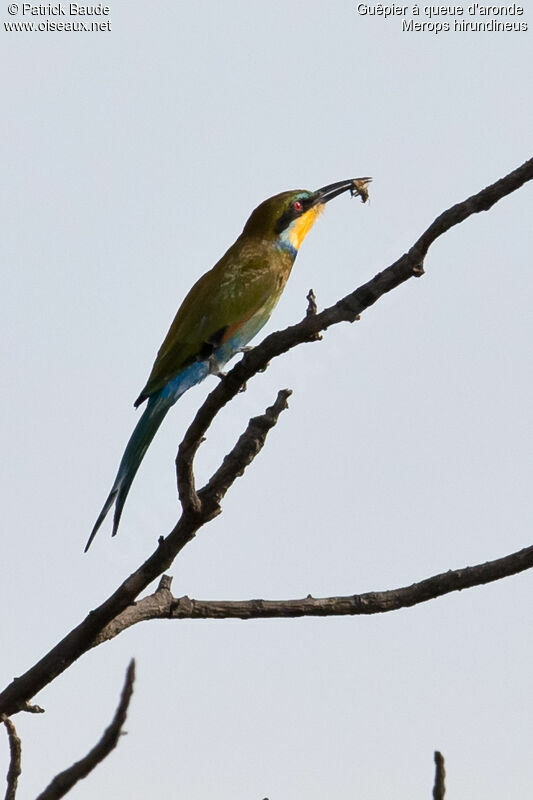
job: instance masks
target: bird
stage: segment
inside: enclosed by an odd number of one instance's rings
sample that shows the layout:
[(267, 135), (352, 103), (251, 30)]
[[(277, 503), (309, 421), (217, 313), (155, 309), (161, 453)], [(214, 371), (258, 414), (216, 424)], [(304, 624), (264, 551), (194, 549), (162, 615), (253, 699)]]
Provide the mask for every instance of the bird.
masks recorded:
[(240, 235), (218, 262), (195, 283), (183, 301), (158, 352), (147, 382), (134, 403), (136, 408), (146, 402), (146, 407), (127, 444), (112, 488), (93, 527), (85, 548), (85, 553), (114, 503), (112, 537), (117, 533), (124, 505), (132, 483), (145, 454), (169, 409), (188, 389), (202, 381), (210, 374), (222, 376), (222, 368), (233, 356), (244, 351), (251, 340), (267, 322), (283, 291), (302, 242), (329, 201), (347, 191), (365, 201), (368, 197), (367, 185), (372, 178), (359, 178), (341, 181), (327, 185), (315, 191), (301, 190), (285, 191), (263, 201), (251, 214)]

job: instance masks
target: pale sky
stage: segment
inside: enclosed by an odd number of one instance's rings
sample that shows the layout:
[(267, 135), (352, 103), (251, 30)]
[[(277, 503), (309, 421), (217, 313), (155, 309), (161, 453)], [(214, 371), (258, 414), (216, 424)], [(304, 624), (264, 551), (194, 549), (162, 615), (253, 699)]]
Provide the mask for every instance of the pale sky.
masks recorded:
[[(351, 0), (116, 0), (110, 4), (109, 32), (6, 32), (4, 22), (54, 20), (58, 17), (2, 13), (3, 123), (2, 127), (3, 375), (2, 409), (4, 546), (0, 625), (1, 687), (33, 664), (144, 560), (178, 517), (173, 460), (182, 434), (215, 378), (188, 392), (170, 412), (135, 480), (116, 539), (105, 524), (88, 555), (82, 552), (138, 415), (132, 405), (147, 377), (158, 347), (187, 289), (224, 253), (258, 202), (284, 189), (313, 188), (354, 176), (372, 175), (371, 200), (366, 206), (344, 195), (332, 202), (301, 248), (288, 286), (264, 334), (302, 318), (310, 286), (323, 308), (370, 278), (404, 252), (440, 212), (499, 178), (532, 156), (533, 17), (526, 8), (524, 32), (402, 32), (401, 17), (363, 16)], [(425, 276), (390, 293), (353, 325), (341, 325), (272, 363), (218, 418), (197, 458), (199, 483), (216, 468), (250, 418), (270, 405), (280, 387), (294, 390), (289, 405), (260, 455), (224, 500), (224, 512), (185, 549), (172, 568), (174, 593), (203, 599), (298, 598), (397, 588), (444, 571), (493, 559), (532, 544), (532, 185), (527, 186), (453, 230), (429, 251)], [(533, 782), (532, 572), (406, 610), (367, 618), (145, 623), (89, 653), (34, 699), (47, 714), (15, 718), (24, 749), (19, 799), (28, 800), (92, 747), (113, 716), (129, 658), (137, 659), (137, 679), (124, 736), (113, 754), (68, 796), (79, 800), (160, 796), (191, 800), (408, 799), (431, 796), (434, 749), (445, 755), (449, 796), (459, 800), (528, 796)], [(7, 771), (8, 745), (0, 736), (0, 776)]]

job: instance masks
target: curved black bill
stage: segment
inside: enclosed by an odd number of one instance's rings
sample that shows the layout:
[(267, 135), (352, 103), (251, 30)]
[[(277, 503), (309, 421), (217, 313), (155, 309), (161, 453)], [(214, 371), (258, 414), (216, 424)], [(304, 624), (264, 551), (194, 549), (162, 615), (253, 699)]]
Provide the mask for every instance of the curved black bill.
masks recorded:
[(372, 181), (372, 177), (362, 177), (336, 182), (323, 187), (317, 190), (312, 200), (312, 205), (324, 204), (341, 194), (347, 191), (351, 192), (352, 196), (357, 195), (364, 195), (367, 184)]

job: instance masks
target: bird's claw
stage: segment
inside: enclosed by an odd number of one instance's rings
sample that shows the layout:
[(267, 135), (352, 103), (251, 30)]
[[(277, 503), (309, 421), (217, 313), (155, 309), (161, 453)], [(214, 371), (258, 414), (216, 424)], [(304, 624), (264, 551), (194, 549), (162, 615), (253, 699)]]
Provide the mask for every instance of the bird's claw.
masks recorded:
[(220, 369), (219, 365), (215, 358), (212, 355), (208, 360), (208, 365), (209, 373), (219, 378), (219, 379), (223, 379), (226, 375), (226, 373)]

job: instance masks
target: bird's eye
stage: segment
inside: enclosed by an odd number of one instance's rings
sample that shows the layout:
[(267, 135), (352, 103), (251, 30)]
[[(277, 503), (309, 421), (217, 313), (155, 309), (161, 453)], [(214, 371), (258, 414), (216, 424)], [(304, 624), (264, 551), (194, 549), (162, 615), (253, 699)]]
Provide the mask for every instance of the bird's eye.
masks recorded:
[(299, 213), (303, 211), (303, 206), (301, 202), (297, 200), (293, 204), (293, 210)]

